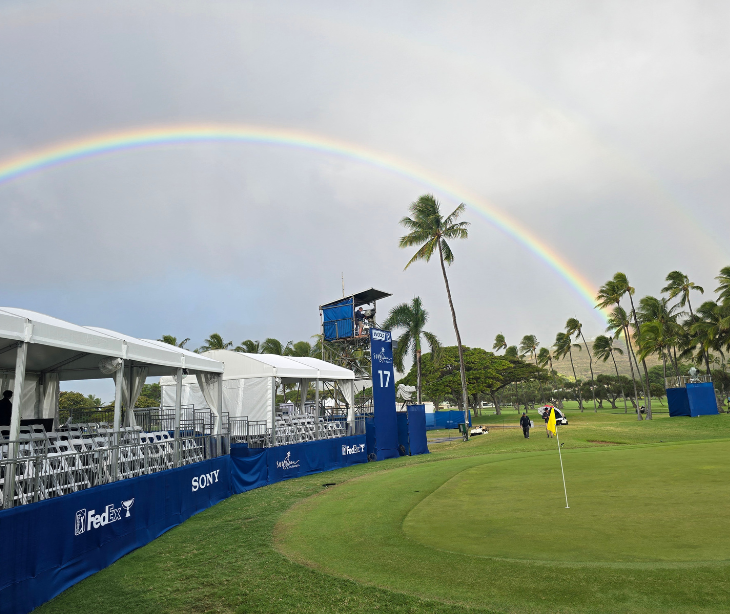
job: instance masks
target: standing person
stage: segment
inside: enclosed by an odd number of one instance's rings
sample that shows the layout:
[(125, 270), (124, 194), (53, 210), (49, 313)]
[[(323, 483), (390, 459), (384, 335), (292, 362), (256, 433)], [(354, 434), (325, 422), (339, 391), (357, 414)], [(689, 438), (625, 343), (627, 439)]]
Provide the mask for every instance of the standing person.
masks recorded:
[(12, 403), (11, 399), (14, 392), (7, 390), (3, 392), (3, 397), (0, 401), (0, 426), (10, 426), (11, 419), (12, 413)]
[(551, 432), (547, 427), (547, 426), (550, 416), (551, 411), (554, 411), (550, 408), (549, 408), (543, 413), (543, 417), (546, 427), (547, 437), (551, 439)]
[(520, 419), (520, 426), (522, 427), (524, 436), (525, 438), (529, 438), (530, 424), (530, 420), (525, 411), (523, 413)]
[(364, 320), (364, 315), (362, 307), (359, 307), (355, 314), (355, 318), (357, 326), (357, 337), (362, 335)]

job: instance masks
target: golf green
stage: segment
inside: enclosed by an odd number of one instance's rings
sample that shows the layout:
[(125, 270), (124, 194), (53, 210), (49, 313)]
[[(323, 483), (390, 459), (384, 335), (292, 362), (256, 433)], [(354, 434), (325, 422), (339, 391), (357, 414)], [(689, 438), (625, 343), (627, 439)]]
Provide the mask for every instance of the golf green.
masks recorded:
[[(730, 503), (726, 459), (730, 450), (728, 440), (700, 443), (608, 446), (563, 452), (570, 508), (566, 509), (557, 451), (467, 457), (398, 468), (354, 479), (306, 499), (283, 515), (277, 527), (277, 548), (293, 560), (337, 576), (422, 597), (497, 609), (543, 610), (559, 606), (562, 611), (684, 611), (682, 607), (711, 611), (728, 599), (726, 583), (716, 581), (730, 569), (730, 536), (719, 526)], [(462, 591), (464, 586), (480, 587), (479, 591)]]
[[(727, 486), (728, 470), (724, 462), (730, 448), (728, 443), (623, 449), (617, 447), (578, 454), (565, 454), (564, 462), (570, 509), (566, 508), (557, 454), (526, 455), (521, 458), (469, 468), (452, 477), (414, 507), (405, 518), (403, 529), (406, 536), (437, 549), (479, 556), (529, 560), (584, 562), (689, 562), (726, 560), (730, 558), (730, 533), (717, 530), (716, 522), (730, 506), (730, 490)], [(480, 532), (455, 534), (452, 530), (454, 515), (468, 518), (483, 517), (488, 520)]]

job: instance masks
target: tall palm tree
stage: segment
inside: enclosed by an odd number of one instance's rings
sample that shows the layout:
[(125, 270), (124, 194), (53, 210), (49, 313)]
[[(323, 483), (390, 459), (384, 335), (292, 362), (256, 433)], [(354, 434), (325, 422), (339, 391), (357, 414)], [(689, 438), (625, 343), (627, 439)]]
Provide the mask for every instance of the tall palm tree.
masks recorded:
[(572, 357), (572, 349), (581, 349), (579, 344), (573, 344), (571, 336), (563, 332), (557, 333), (555, 342), (553, 346), (555, 350), (555, 357), (561, 359), (567, 355), (570, 357), (571, 367), (574, 375), (574, 379), (577, 385), (579, 405), (581, 412), (583, 411), (582, 396), (580, 384), (579, 380), (577, 378)]
[(496, 335), (495, 340), (493, 346), (493, 350), (500, 351), (508, 347), (504, 336), (502, 333)]
[[(634, 368), (634, 364), (635, 360), (632, 361), (632, 349), (630, 336), (628, 332), (629, 326), (629, 318), (622, 306), (617, 305), (613, 310), (609, 316), (606, 331), (612, 333), (617, 340), (623, 333), (627, 346), (629, 363), (634, 392), (634, 401), (637, 411), (638, 420), (643, 420), (639, 411), (639, 401)], [(636, 364), (638, 371), (638, 362)]]
[[(669, 306), (669, 299), (663, 298), (660, 299), (652, 296), (647, 296), (640, 299), (637, 313), (639, 320), (642, 324), (655, 321), (662, 325), (661, 337), (668, 344), (664, 352), (669, 355), (670, 363), (674, 369), (676, 377), (679, 375), (678, 370), (678, 365), (672, 359), (672, 355), (671, 350), (675, 348), (682, 333), (682, 326), (676, 321), (679, 315), (678, 310), (681, 305)], [(647, 337), (648, 341), (654, 337)]]
[(212, 333), (204, 342), (204, 345), (197, 349), (198, 352), (202, 352), (214, 350), (224, 350), (230, 348), (234, 343), (229, 341), (228, 342), (224, 341), (220, 334), (216, 333)]
[(238, 346), (233, 351), (252, 354), (256, 354), (260, 353), (260, 347), (261, 345), (259, 341), (254, 341), (249, 339), (244, 341)]
[[(630, 285), (628, 278), (623, 272), (617, 272), (613, 278), (618, 287), (622, 291), (622, 295), (627, 295), (629, 299), (631, 307), (631, 311), (633, 318), (633, 323), (636, 329), (637, 349), (641, 352), (640, 342), (641, 328), (641, 324), (638, 319), (633, 299), (633, 295), (636, 289)], [(646, 406), (646, 419), (652, 420), (652, 406), (651, 395), (648, 371), (645, 358), (641, 361), (644, 374), (644, 378), (643, 383), (645, 392)]]
[(163, 335), (158, 341), (171, 345), (181, 348), (184, 348), (185, 344), (191, 339), (186, 338), (178, 343), (177, 338), (173, 336), (169, 335)]
[(553, 369), (552, 358), (552, 354), (550, 350), (545, 347), (541, 347), (537, 355), (536, 361), (539, 366), (544, 368), (549, 366), (549, 370), (551, 377), (553, 390), (550, 396), (551, 400), (555, 397), (555, 390), (556, 386), (555, 379), (555, 373)]
[(421, 372), (422, 337), (426, 339), (434, 361), (437, 361), (437, 354), (440, 347), (439, 341), (435, 335), (423, 330), (428, 320), (428, 312), (423, 308), (421, 298), (415, 296), (410, 304), (406, 303), (398, 305), (392, 309), (383, 325), (383, 329), (401, 328), (405, 330), (398, 339), (397, 345), (393, 355), (394, 366), (403, 374), (404, 370), (403, 358), (408, 354), (412, 353), (416, 364), (417, 386), (417, 403), (421, 404), (422, 395)]
[(592, 357), (588, 345), (582, 332), (582, 325), (577, 318), (569, 318), (566, 323), (566, 333), (570, 336), (575, 335), (576, 340), (579, 336), (583, 341), (585, 347), (589, 357), (589, 366), (591, 374), (591, 389), (594, 408), (594, 412), (597, 412), (595, 397), (595, 385), (594, 374), (592, 366)]
[[(521, 341), (519, 349), (523, 356), (529, 355), (534, 361), (536, 366), (539, 366), (537, 360), (537, 349), (540, 345), (535, 335), (524, 335)], [(541, 400), (541, 401), (544, 406), (544, 397), (542, 387), (542, 383), (538, 378)]]
[(454, 256), (447, 240), (468, 238), (468, 221), (457, 222), (458, 217), (465, 211), (465, 204), (461, 204), (449, 215), (445, 218), (441, 215), (439, 202), (430, 194), (425, 194), (409, 206), (412, 217), (404, 217), (400, 223), (408, 229), (409, 233), (401, 238), (399, 244), (401, 248), (405, 248), (420, 245), (419, 249), (406, 265), (405, 269), (418, 260), (429, 261), (437, 250), (447, 293), (458, 347), (462, 393), (465, 421), (468, 425), (468, 395), (462, 344), (446, 272), (445, 264), (453, 264)]
[(690, 291), (694, 290), (704, 294), (704, 289), (689, 280), (688, 276), (679, 271), (671, 271), (666, 278), (667, 285), (660, 291), (663, 293), (668, 293), (670, 300), (680, 295), (679, 305), (683, 308), (686, 304), (689, 309), (691, 318), (694, 316), (690, 299)]
[(604, 335), (600, 335), (594, 340), (593, 347), (594, 353), (597, 359), (601, 360), (605, 363), (610, 358), (612, 359), (614, 364), (617, 380), (620, 386), (625, 408), (625, 413), (627, 413), (627, 405), (623, 387), (620, 377), (615, 358), (615, 354), (623, 355), (623, 350), (619, 347), (613, 346), (613, 338)]
[(715, 278), (719, 283), (719, 287), (715, 290), (718, 294), (718, 302), (723, 303), (730, 303), (730, 265), (722, 268), (719, 275)]
[[(503, 356), (507, 359), (513, 361), (520, 361), (518, 347), (514, 345), (512, 346), (504, 347), (505, 351)], [(518, 391), (517, 381), (515, 380), (513, 383), (514, 388), (515, 400), (516, 407), (518, 412), (519, 412), (520, 401)], [(501, 336), (503, 341), (504, 337), (501, 335), (497, 335), (497, 339)], [(525, 408), (527, 411), (527, 404), (525, 401)], [(496, 339), (495, 344), (496, 346)]]

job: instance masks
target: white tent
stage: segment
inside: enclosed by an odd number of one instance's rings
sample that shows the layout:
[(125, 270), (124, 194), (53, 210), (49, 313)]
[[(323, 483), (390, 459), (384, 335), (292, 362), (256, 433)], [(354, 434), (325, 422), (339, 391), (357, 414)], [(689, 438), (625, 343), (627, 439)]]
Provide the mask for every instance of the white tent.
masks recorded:
[[(246, 417), (251, 421), (267, 421), (267, 427), (271, 428), (275, 411), (276, 379), (285, 384), (299, 383), (304, 391), (310, 382), (339, 381), (349, 408), (348, 423), (354, 424), (354, 372), (316, 358), (282, 356), (270, 354), (250, 354), (224, 350), (211, 350), (200, 355), (225, 364), (223, 376), (223, 411), (228, 413), (230, 417)], [(203, 408), (208, 407), (200, 388), (197, 378), (188, 376), (183, 381), (182, 404)], [(176, 381), (170, 377), (162, 377), (161, 381), (163, 405), (172, 404)]]
[[(18, 441), (21, 419), (55, 418), (57, 424), (60, 381), (113, 377), (116, 385), (114, 419), (114, 430), (119, 431), (122, 399), (128, 407), (133, 407), (147, 376), (179, 375), (180, 382), (185, 370), (199, 373), (206, 383), (218, 419), (215, 428), (215, 434), (220, 435), (220, 415), (218, 409), (223, 404), (216, 401), (212, 393), (213, 383), (220, 382), (223, 365), (215, 360), (161, 342), (138, 339), (100, 328), (79, 326), (50, 316), (18, 308), (0, 307), (0, 392), (7, 389), (13, 391), (9, 436), (11, 441)], [(13, 488), (13, 481), (5, 479), (5, 499)], [(179, 431), (179, 402), (176, 406), (176, 435)], [(135, 413), (127, 412), (132, 427)], [(217, 384), (218, 398), (222, 397), (222, 386)]]

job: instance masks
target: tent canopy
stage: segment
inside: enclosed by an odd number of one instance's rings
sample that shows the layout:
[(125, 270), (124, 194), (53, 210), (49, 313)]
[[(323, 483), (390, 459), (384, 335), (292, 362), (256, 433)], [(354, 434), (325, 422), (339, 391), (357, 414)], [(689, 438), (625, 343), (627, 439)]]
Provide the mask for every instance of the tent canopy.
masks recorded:
[(287, 383), (296, 380), (304, 379), (309, 380), (355, 380), (354, 371), (315, 358), (283, 356), (271, 354), (252, 354), (236, 352), (228, 350), (211, 350), (201, 355), (225, 365), (223, 380), (260, 378), (267, 377), (276, 377)]
[(145, 366), (149, 368), (148, 376), (172, 375), (178, 367), (198, 371), (218, 373), (223, 372), (223, 364), (180, 348), (154, 341), (141, 340), (101, 328), (79, 326), (50, 316), (23, 309), (2, 307), (0, 311), (0, 370), (15, 372), (15, 350), (18, 342), (28, 342), (26, 371), (32, 373), (57, 373), (60, 381), (71, 380), (96, 379), (107, 377), (99, 370), (99, 360), (108, 357), (125, 359), (125, 366)]

